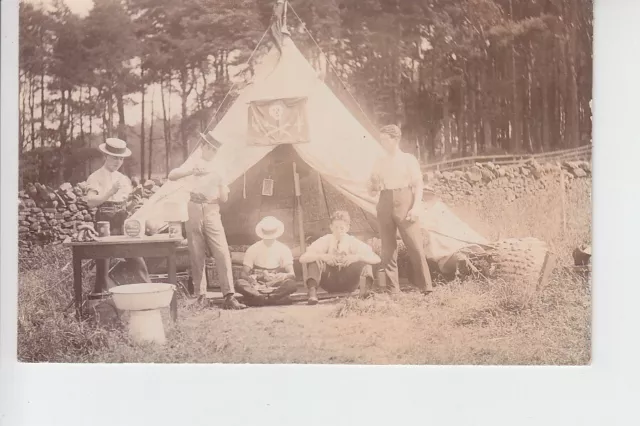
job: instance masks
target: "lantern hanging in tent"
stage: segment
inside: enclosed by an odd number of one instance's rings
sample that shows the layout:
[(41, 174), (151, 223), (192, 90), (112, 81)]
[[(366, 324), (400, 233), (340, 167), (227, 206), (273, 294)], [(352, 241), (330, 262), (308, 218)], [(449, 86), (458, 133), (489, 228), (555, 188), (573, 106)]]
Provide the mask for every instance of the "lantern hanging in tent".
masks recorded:
[(274, 185), (274, 181), (270, 177), (265, 179), (264, 178), (262, 185), (262, 195), (265, 196), (273, 196)]

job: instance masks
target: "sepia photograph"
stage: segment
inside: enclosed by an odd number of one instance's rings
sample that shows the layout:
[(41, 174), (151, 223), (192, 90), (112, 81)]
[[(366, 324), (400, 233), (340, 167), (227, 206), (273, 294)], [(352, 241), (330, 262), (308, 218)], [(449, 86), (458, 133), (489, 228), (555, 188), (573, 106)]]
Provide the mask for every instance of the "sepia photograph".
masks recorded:
[(593, 0), (20, 0), (19, 5), (19, 111), (17, 360), (22, 363), (308, 364), (393, 365), (590, 365), (592, 358), (592, 230)]

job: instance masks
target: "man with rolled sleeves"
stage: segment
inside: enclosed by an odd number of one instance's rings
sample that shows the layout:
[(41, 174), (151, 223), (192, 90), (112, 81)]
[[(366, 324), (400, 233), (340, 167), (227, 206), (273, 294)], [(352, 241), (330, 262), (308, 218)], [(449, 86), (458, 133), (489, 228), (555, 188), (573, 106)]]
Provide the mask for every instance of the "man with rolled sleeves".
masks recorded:
[[(127, 202), (133, 190), (132, 184), (128, 177), (118, 171), (127, 157), (131, 156), (131, 152), (125, 141), (115, 138), (107, 138), (104, 144), (99, 145), (99, 149), (104, 155), (104, 163), (102, 167), (91, 174), (86, 182), (88, 187), (85, 201), (90, 208), (97, 208), (95, 220), (110, 222), (110, 235), (123, 235), (123, 228), (124, 222), (128, 217)], [(147, 283), (151, 282), (146, 263), (142, 257), (125, 259), (125, 268), (128, 273), (128, 277), (134, 283)], [(100, 293), (116, 285), (109, 276), (109, 259), (96, 259), (96, 279), (95, 292)]]
[(372, 196), (380, 195), (376, 209), (381, 241), (381, 267), (384, 269), (387, 281), (387, 288), (394, 293), (399, 291), (399, 281), (397, 263), (398, 250), (396, 237), (398, 230), (407, 249), (413, 269), (413, 284), (426, 294), (430, 293), (433, 289), (430, 273), (424, 252), (422, 230), (419, 222), (422, 206), (423, 179), (419, 163), (413, 155), (401, 151), (399, 147), (401, 136), (400, 128), (395, 125), (386, 125), (380, 131), (380, 140), (385, 152), (374, 164), (369, 184), (369, 189)]
[(202, 134), (201, 158), (192, 166), (182, 166), (172, 170), (168, 176), (168, 180), (175, 181), (184, 179), (191, 189), (188, 207), (188, 219), (186, 227), (191, 268), (195, 294), (199, 303), (204, 302), (206, 297), (206, 278), (204, 272), (207, 249), (213, 254), (222, 292), (224, 297), (223, 309), (237, 310), (245, 309), (246, 305), (239, 303), (235, 297), (235, 292), (232, 271), (231, 257), (220, 213), (220, 203), (228, 200), (229, 188), (223, 173), (220, 169), (213, 170), (210, 165), (222, 144), (210, 134)]

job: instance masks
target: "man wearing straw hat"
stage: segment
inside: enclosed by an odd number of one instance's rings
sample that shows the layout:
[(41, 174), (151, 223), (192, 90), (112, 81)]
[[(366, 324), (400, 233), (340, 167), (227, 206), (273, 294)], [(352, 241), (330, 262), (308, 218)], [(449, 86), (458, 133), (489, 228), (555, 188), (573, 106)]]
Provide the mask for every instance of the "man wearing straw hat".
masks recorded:
[(394, 293), (399, 292), (399, 283), (397, 263), (398, 248), (397, 243), (398, 230), (407, 249), (413, 269), (412, 280), (414, 285), (426, 294), (432, 292), (432, 281), (424, 252), (422, 231), (419, 221), (422, 209), (423, 181), (420, 165), (414, 156), (400, 150), (401, 129), (395, 125), (386, 125), (380, 131), (380, 140), (385, 152), (374, 164), (369, 184), (369, 189), (372, 196), (380, 195), (376, 210), (381, 240), (381, 266), (384, 270), (388, 289)]
[(237, 289), (245, 298), (247, 304), (251, 306), (260, 306), (286, 303), (292, 303), (288, 297), (297, 290), (293, 265), (293, 256), (291, 250), (284, 244), (277, 240), (284, 232), (284, 224), (273, 216), (267, 216), (256, 225), (255, 232), (262, 239), (248, 248), (244, 256), (242, 273), (236, 284)]
[[(118, 171), (126, 158), (131, 156), (131, 152), (125, 141), (115, 138), (107, 138), (104, 144), (99, 145), (99, 149), (104, 155), (104, 163), (102, 167), (91, 174), (86, 181), (87, 186), (86, 203), (91, 208), (97, 208), (95, 220), (110, 222), (110, 235), (123, 235), (123, 225), (128, 216), (127, 202), (133, 190), (131, 182), (126, 176)], [(151, 282), (144, 258), (125, 259), (125, 268), (129, 273), (129, 278), (134, 283), (140, 283)], [(99, 293), (115, 285), (109, 276), (109, 259), (97, 259), (96, 264), (96, 281), (95, 290)]]
[(219, 203), (227, 201), (229, 189), (221, 170), (212, 170), (212, 162), (222, 144), (210, 134), (201, 134), (202, 141), (201, 148), (201, 158), (196, 161), (195, 165), (188, 165), (184, 164), (170, 172), (168, 178), (172, 181), (183, 179), (188, 179), (191, 190), (188, 206), (188, 221), (186, 227), (194, 290), (198, 302), (204, 302), (206, 294), (206, 278), (204, 272), (207, 248), (214, 257), (221, 289), (225, 298), (223, 308), (235, 310), (247, 308), (236, 300), (232, 272), (231, 257), (223, 225), (221, 219)]

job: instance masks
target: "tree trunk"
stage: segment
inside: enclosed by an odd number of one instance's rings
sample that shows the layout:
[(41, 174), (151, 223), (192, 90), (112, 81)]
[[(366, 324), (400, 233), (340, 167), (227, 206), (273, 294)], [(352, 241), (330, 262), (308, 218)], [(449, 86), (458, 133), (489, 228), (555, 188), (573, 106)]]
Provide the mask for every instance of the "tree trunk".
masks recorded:
[(149, 128), (149, 144), (148, 152), (149, 150), (148, 165), (148, 179), (151, 179), (152, 175), (153, 163), (153, 149), (154, 141), (153, 137), (154, 121), (154, 96), (155, 92), (152, 92), (151, 105), (150, 125)]
[(180, 125), (180, 134), (182, 151), (183, 157), (183, 161), (186, 161), (189, 155), (189, 147), (186, 132), (187, 106), (187, 95), (183, 95), (181, 98), (181, 109), (182, 119)]
[(126, 140), (126, 126), (125, 122), (124, 99), (124, 94), (120, 91), (116, 93), (116, 101), (118, 117), (117, 137), (122, 140)]
[(161, 99), (163, 115), (163, 124), (165, 144), (165, 171), (167, 178), (170, 171), (171, 142), (170, 127), (170, 122), (168, 121), (167, 114), (164, 89), (164, 81), (161, 80)]
[(542, 107), (541, 111), (542, 117), (542, 132), (541, 139), (542, 151), (547, 151), (550, 149), (551, 135), (551, 124), (550, 115), (552, 112), (549, 94), (552, 89), (551, 82), (549, 78), (549, 71), (550, 65), (548, 59), (547, 49), (543, 47), (542, 52), (544, 60), (539, 68), (540, 70), (541, 98)]
[(488, 93), (489, 91), (489, 74), (493, 72), (493, 58), (485, 51), (484, 66), (482, 62), (480, 65), (478, 89), (478, 95), (481, 97), (479, 102), (481, 110), (479, 116), (480, 122), (479, 126), (480, 126), (479, 132), (482, 131), (482, 147), (481, 152), (487, 152), (491, 149), (492, 143), (491, 136), (492, 138), (490, 113), (491, 98)]
[[(513, 41), (510, 49), (509, 50), (509, 59), (511, 66), (511, 73), (510, 77), (512, 88), (511, 122), (511, 144), (510, 149), (514, 154), (519, 152), (521, 150), (522, 142), (522, 128), (521, 119), (522, 109), (520, 97), (518, 95), (518, 81), (517, 62), (515, 41)], [(511, 19), (515, 21), (513, 9), (513, 0), (509, 0), (510, 14)]]
[(443, 141), (444, 145), (443, 149), (445, 158), (449, 158), (451, 154), (452, 148), (451, 120), (450, 113), (450, 104), (449, 89), (447, 88), (443, 104)]
[(58, 141), (62, 149), (66, 146), (66, 135), (65, 118), (67, 102), (66, 96), (66, 90), (62, 89), (61, 92), (61, 97), (60, 106), (61, 104), (60, 122), (58, 132)]
[(46, 135), (45, 128), (46, 130), (45, 123), (45, 86), (44, 84), (45, 70), (44, 66), (42, 72), (40, 76), (40, 94), (41, 110), (40, 133), (40, 142), (42, 147), (46, 146), (45, 145), (45, 139)]
[(477, 78), (475, 78), (475, 71), (473, 67), (469, 71), (470, 76), (473, 80), (469, 82), (470, 98), (470, 102), (471, 116), (469, 122), (470, 130), (470, 134), (471, 154), (475, 156), (478, 154), (478, 145), (477, 130), (478, 128), (477, 123), (478, 119), (477, 108)]
[(457, 114), (457, 127), (458, 153), (464, 156), (467, 151), (467, 146), (466, 123), (467, 119), (466, 108), (466, 99), (467, 97), (465, 91), (461, 86), (459, 90), (459, 106)]
[(73, 144), (75, 126), (75, 122), (74, 118), (75, 110), (73, 107), (73, 95), (71, 91), (69, 91), (68, 96), (69, 101), (67, 122), (69, 127), (69, 140), (70, 144)]
[(567, 44), (568, 52), (568, 72), (567, 79), (568, 93), (566, 105), (567, 119), (567, 132), (566, 136), (567, 140), (567, 146), (572, 147), (576, 147), (580, 145), (579, 112), (578, 89), (576, 63), (577, 49), (577, 34), (576, 32), (577, 22), (575, 22), (578, 12), (575, 0), (570, 0), (570, 13), (569, 31)]
[(530, 43), (527, 43), (527, 48), (528, 50), (525, 54), (524, 69), (525, 71), (524, 78), (521, 85), (522, 91), (523, 108), (521, 110), (522, 117), (521, 124), (522, 122), (523, 147), (527, 152), (532, 153), (533, 149), (531, 138), (531, 129), (533, 118), (531, 112), (531, 78), (532, 80), (530, 57)]
[(144, 69), (145, 68), (141, 67), (141, 78), (142, 82), (141, 97), (141, 114), (140, 137), (140, 172), (141, 182), (144, 178), (145, 174), (145, 109), (145, 101), (146, 87), (144, 81)]
[(102, 110), (103, 130), (102, 134), (103, 138), (103, 143), (105, 143), (107, 138), (107, 137), (111, 136), (109, 134), (109, 121), (107, 113), (108, 113), (108, 108), (107, 104), (108, 102), (107, 97), (105, 97), (104, 102), (102, 106)]
[(30, 128), (31, 134), (30, 136), (32, 149), (35, 149), (36, 132), (35, 129), (35, 88), (34, 79), (32, 78), (29, 84), (29, 96), (30, 124)]
[(25, 116), (26, 108), (25, 101), (27, 96), (26, 91), (26, 85), (24, 80), (21, 80), (19, 84), (20, 109), (19, 120), (19, 141), (20, 153), (22, 153), (25, 147)]
[(89, 106), (88, 111), (89, 109), (89, 138), (90, 138), (89, 143), (90, 145), (93, 135), (93, 118), (94, 108), (95, 104), (93, 103), (89, 104), (91, 95), (91, 89), (92, 88), (88, 87), (87, 96), (87, 103)]
[[(60, 122), (58, 134), (60, 147), (60, 151), (63, 152), (67, 149), (67, 132), (65, 118), (66, 111), (67, 105), (66, 90), (62, 88), (61, 93), (61, 105)], [(64, 179), (64, 155), (62, 155), (62, 161), (57, 171), (57, 181), (60, 182)]]
[(113, 100), (113, 95), (111, 92), (109, 95), (108, 107), (109, 117), (109, 137), (112, 137), (114, 133), (114, 121)]

